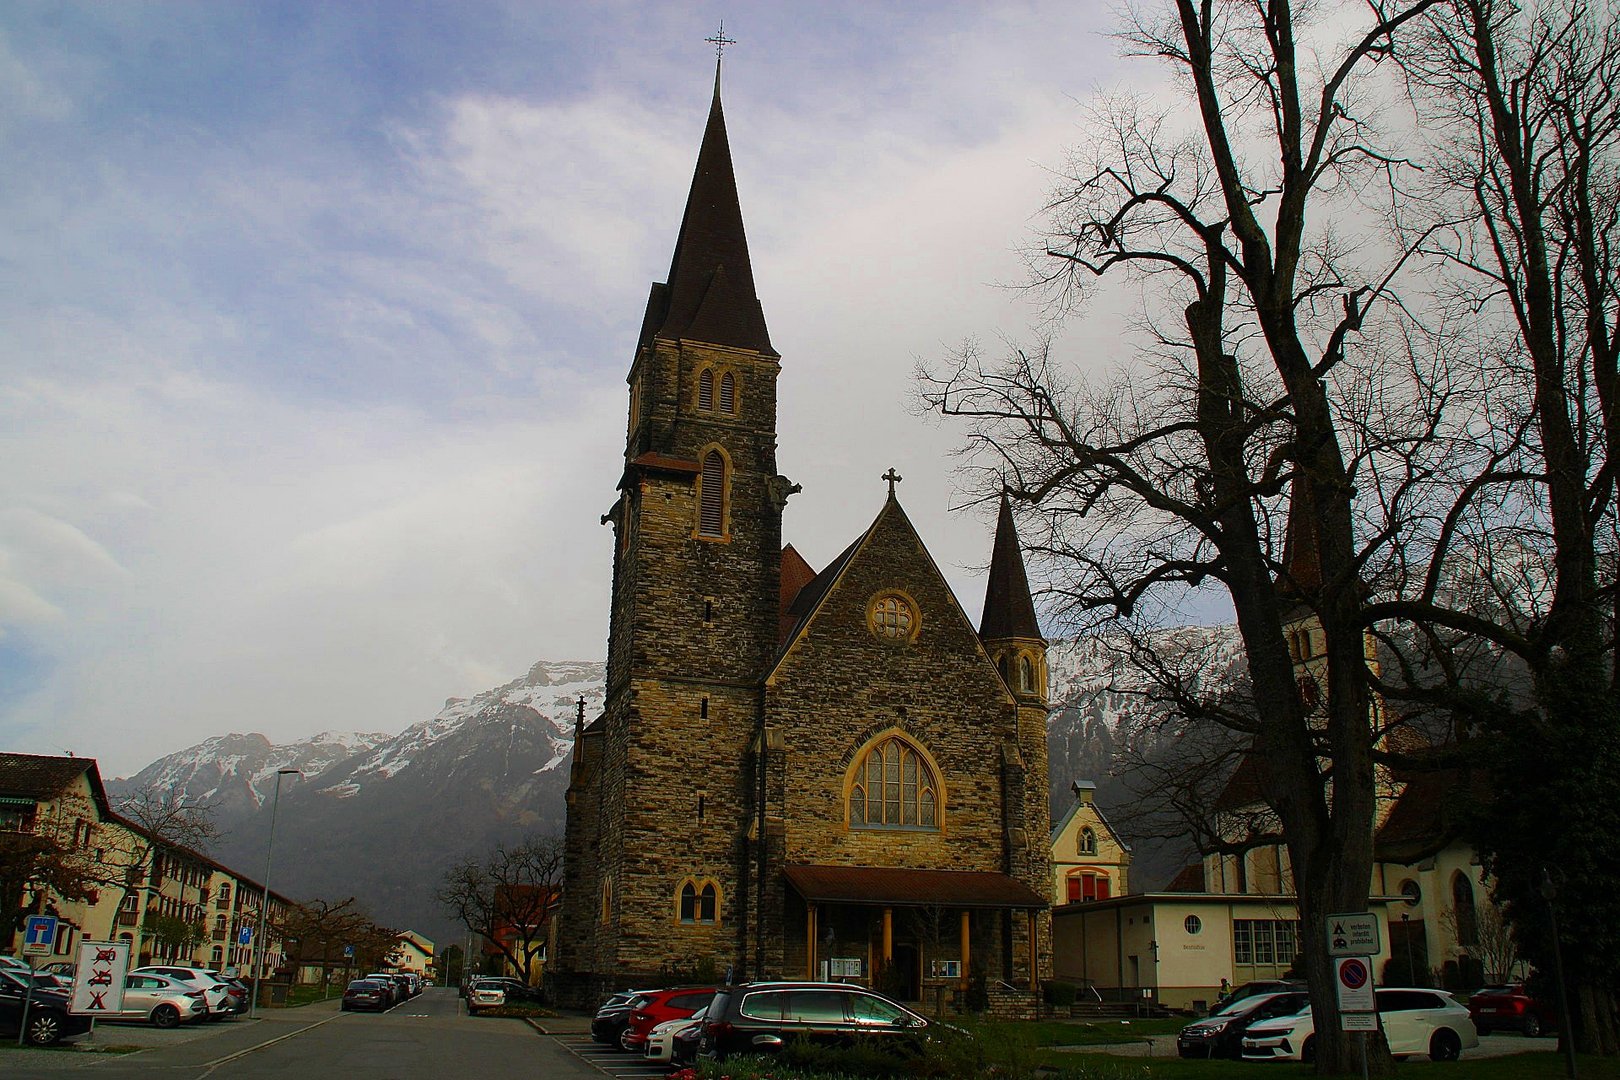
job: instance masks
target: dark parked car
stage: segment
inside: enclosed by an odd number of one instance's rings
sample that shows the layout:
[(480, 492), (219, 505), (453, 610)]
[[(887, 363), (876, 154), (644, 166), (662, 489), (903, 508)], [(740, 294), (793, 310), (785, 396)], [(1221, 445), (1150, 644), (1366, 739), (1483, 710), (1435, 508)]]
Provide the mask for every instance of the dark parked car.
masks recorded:
[(341, 1011), (355, 1011), (359, 1010), (384, 1011), (390, 1007), (393, 1002), (390, 987), (380, 982), (369, 978), (352, 980), (345, 989), (340, 1007)]
[(733, 1054), (772, 1052), (795, 1040), (843, 1046), (865, 1039), (877, 1039), (902, 1053), (916, 1049), (925, 1038), (930, 1022), (880, 994), (858, 987), (838, 983), (774, 982), (745, 984), (719, 989), (704, 1017), (699, 1053), (720, 1060)]
[(1556, 1011), (1531, 996), (1524, 985), (1516, 983), (1482, 988), (1474, 993), (1467, 1002), (1467, 1008), (1479, 1034), (1484, 1035), (1496, 1030), (1514, 1030), (1533, 1038), (1558, 1028)]
[(1187, 1026), (1178, 1034), (1177, 1047), (1182, 1058), (1240, 1058), (1242, 1053), (1242, 1037), (1251, 1025), (1259, 1021), (1295, 1013), (1309, 1004), (1308, 994), (1302, 991), (1257, 994), (1238, 999), (1223, 1010)]
[(37, 985), (33, 989), (32, 1000), (28, 1002), (26, 1023), (23, 1016), (28, 986), (26, 979), (9, 970), (0, 970), (0, 1035), (16, 1036), (21, 1028), (26, 1043), (39, 1046), (51, 1045), (64, 1038), (84, 1033), (90, 1029), (91, 1017), (73, 1015), (68, 1011), (72, 995), (59, 989)]
[(1308, 984), (1302, 980), (1275, 979), (1250, 981), (1234, 987), (1217, 999), (1210, 1010), (1212, 1015), (1222, 1012), (1232, 1005), (1245, 998), (1261, 994), (1296, 991), (1301, 992), (1308, 992)]
[(631, 1011), (644, 995), (644, 991), (624, 991), (611, 996), (599, 1008), (592, 1021), (591, 1032), (593, 1040), (617, 1047), (622, 1033), (628, 1025)]

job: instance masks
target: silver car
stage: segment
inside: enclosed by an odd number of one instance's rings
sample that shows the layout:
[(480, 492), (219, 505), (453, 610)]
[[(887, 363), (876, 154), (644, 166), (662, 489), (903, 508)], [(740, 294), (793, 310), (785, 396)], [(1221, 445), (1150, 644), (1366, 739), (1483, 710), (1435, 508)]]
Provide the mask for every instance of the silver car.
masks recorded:
[(165, 976), (191, 988), (204, 991), (209, 1016), (215, 1019), (222, 1019), (232, 1014), (231, 997), (228, 986), (211, 970), (189, 967), (162, 965), (152, 965), (135, 969), (131, 974), (154, 975)]
[(131, 974), (126, 977), (123, 1007), (116, 1015), (116, 1019), (148, 1022), (159, 1028), (171, 1028), (187, 1022), (200, 1021), (208, 1015), (205, 993), (168, 976), (152, 974)]

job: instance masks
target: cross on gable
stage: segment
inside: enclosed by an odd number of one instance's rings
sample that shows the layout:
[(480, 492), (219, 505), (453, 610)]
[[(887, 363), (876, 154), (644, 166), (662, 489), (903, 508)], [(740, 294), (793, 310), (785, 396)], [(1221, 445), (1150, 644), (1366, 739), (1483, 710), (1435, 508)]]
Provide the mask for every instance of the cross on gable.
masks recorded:
[(899, 482), (903, 479), (892, 466), (879, 478), (888, 482), (888, 493), (890, 498), (893, 498), (895, 494), (895, 484)]

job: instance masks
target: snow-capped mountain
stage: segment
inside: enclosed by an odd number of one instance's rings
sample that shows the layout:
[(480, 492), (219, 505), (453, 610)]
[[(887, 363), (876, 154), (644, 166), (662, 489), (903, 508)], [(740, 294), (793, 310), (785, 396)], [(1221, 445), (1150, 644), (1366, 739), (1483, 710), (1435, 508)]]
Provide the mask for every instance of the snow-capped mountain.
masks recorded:
[(275, 889), (297, 898), (360, 896), (380, 921), (453, 941), (452, 930), (433, 896), (444, 869), (461, 859), (482, 855), (496, 843), (561, 830), (568, 759), (581, 697), (587, 721), (601, 712), (604, 668), (600, 662), (539, 662), (520, 678), (470, 698), (451, 698), (433, 718), (411, 725), (398, 734), (321, 735), (278, 747), (259, 734), (219, 736), (159, 760), (130, 778), (108, 782), (114, 796), (149, 787), (210, 804), (223, 834), (214, 855), (222, 861), (255, 876), (268, 842), (269, 816), (265, 807), (278, 769), (297, 768), (304, 776), (283, 780), (276, 831)]
[(269, 795), (278, 769), (299, 769), (306, 777), (319, 775), (336, 764), (386, 743), (392, 737), (385, 733), (344, 733), (324, 732), (294, 743), (275, 745), (259, 733), (219, 735), (180, 752), (161, 758), (130, 778), (111, 781), (108, 789), (115, 795), (148, 788), (177, 794), (189, 802), (206, 804), (227, 815), (255, 811)]

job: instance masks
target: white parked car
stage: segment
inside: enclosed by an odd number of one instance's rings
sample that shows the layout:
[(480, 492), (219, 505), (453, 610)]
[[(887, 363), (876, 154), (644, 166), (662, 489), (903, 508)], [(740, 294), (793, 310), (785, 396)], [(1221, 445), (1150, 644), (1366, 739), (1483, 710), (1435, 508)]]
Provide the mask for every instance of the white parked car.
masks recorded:
[(671, 1019), (657, 1024), (649, 1030), (644, 1050), (644, 1056), (648, 1061), (667, 1063), (672, 1061), (676, 1035), (683, 1031), (702, 1024), (705, 1012), (701, 1010), (694, 1016)]
[(126, 976), (122, 1010), (116, 1015), (115, 1019), (144, 1021), (160, 1028), (173, 1028), (183, 1023), (203, 1020), (209, 1015), (205, 992), (164, 975), (132, 973)]
[(477, 980), (470, 986), (467, 997), (467, 1007), (470, 1014), (485, 1009), (503, 1007), (507, 999), (505, 989), (500, 983), (493, 980)]
[[(1462, 1050), (1479, 1046), (1478, 1034), (1466, 1008), (1443, 991), (1413, 988), (1377, 988), (1375, 992), (1380, 1023), (1393, 1055), (1398, 1058), (1426, 1053), (1434, 1061), (1456, 1061)], [(1243, 1038), (1243, 1059), (1253, 1061), (1275, 1060), (1314, 1061), (1314, 1016), (1309, 1006), (1297, 1014), (1263, 1021), (1250, 1027)]]
[(216, 972), (208, 969), (168, 965), (151, 965), (134, 969), (130, 974), (153, 975), (165, 976), (190, 987), (204, 992), (209, 1019), (222, 1019), (231, 1015), (233, 1011), (229, 987)]

